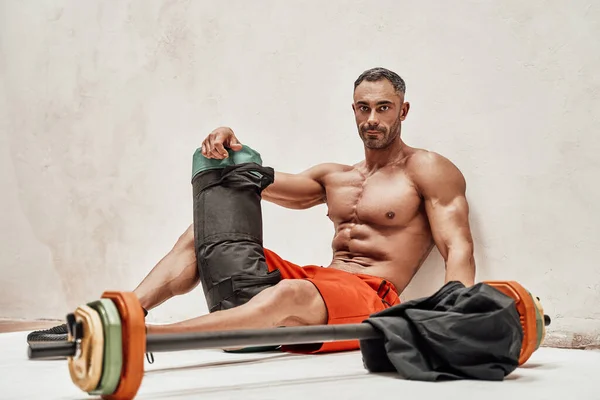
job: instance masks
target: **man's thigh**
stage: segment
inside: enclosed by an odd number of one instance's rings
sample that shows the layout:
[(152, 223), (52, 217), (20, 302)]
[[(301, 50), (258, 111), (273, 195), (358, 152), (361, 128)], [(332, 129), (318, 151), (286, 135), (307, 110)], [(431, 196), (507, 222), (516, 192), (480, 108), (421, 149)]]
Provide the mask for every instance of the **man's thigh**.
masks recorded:
[[(320, 268), (311, 278), (307, 278), (316, 288), (325, 306), (325, 324), (333, 325), (338, 324), (354, 324), (361, 323), (375, 313), (386, 309), (389, 305), (383, 301), (382, 296), (385, 292), (385, 280), (379, 279), (381, 283), (376, 286), (371, 282), (367, 283), (363, 278), (347, 272), (328, 268)], [(284, 346), (285, 350), (310, 353), (355, 350), (360, 349), (358, 339), (348, 341), (339, 341), (303, 346)], [(376, 290), (380, 285), (382, 290)], [(374, 281), (379, 278), (371, 277)]]

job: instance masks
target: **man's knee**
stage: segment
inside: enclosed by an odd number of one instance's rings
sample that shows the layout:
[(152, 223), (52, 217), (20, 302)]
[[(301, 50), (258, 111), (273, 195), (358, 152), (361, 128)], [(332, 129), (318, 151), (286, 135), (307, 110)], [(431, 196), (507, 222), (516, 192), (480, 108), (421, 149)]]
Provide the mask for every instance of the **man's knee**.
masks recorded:
[(193, 225), (190, 225), (179, 237), (177, 241), (174, 246), (174, 250), (194, 249), (194, 229)]
[(310, 289), (315, 287), (308, 281), (296, 279), (284, 279), (274, 286), (271, 296), (271, 300), (277, 304), (286, 303), (284, 304), (299, 305), (297, 306), (303, 305), (310, 301), (310, 298), (316, 294)]
[(272, 311), (274, 307), (281, 312), (281, 325), (310, 324), (320, 324), (326, 322), (326, 309), (325, 304), (320, 294), (314, 285), (309, 281), (298, 279), (285, 279), (272, 287), (264, 304), (265, 308)]

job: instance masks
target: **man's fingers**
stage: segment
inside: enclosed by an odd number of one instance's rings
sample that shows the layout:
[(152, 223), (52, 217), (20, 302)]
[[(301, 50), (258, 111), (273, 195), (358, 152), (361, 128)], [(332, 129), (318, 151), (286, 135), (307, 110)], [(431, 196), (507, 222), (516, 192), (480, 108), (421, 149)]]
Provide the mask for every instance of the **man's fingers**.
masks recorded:
[(212, 158), (221, 159), (222, 157), (223, 156), (219, 155), (215, 148), (215, 136), (212, 134), (207, 137), (206, 142), (207, 140), (207, 156), (208, 158)]
[(202, 153), (204, 157), (209, 158), (213, 158), (212, 152), (211, 151), (209, 145), (206, 140), (202, 143)]
[(212, 148), (210, 151), (211, 158), (219, 159), (223, 159), (225, 157), (221, 154), (220, 154), (216, 148)]
[(228, 153), (224, 146), (223, 145), (222, 141), (218, 140), (216, 140), (214, 144), (215, 151), (219, 154), (224, 158), (228, 157)]
[(230, 129), (225, 130), (221, 129), (222, 130), (217, 129), (209, 134), (203, 142), (202, 145), (202, 153), (205, 157), (210, 158), (223, 159), (229, 156), (227, 149), (229, 148), (235, 151), (242, 150), (243, 146)]
[(236, 138), (234, 134), (231, 138), (230, 143), (230, 148), (235, 151), (238, 151), (242, 149), (243, 147), (242, 145), (237, 138)]

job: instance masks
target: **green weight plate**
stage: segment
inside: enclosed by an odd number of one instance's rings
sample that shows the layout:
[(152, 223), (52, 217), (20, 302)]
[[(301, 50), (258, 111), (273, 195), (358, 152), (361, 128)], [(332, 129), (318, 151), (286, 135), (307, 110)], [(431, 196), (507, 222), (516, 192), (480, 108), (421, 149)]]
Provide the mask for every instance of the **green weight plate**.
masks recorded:
[(123, 360), (122, 345), (121, 319), (117, 308), (111, 299), (102, 299), (88, 304), (91, 308), (97, 311), (100, 316), (102, 321), (105, 341), (103, 370), (100, 382), (96, 390), (88, 393), (92, 395), (109, 395), (114, 393), (118, 385), (120, 378)]

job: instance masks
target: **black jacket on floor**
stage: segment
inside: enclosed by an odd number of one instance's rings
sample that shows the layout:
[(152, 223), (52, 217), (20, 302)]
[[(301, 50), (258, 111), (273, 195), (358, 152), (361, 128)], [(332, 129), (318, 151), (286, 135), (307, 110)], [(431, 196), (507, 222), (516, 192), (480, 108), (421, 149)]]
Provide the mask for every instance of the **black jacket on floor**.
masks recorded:
[(383, 339), (361, 340), (360, 346), (365, 368), (371, 372), (398, 372), (404, 379), (430, 381), (460, 379), (502, 380), (518, 367), (518, 360), (522, 345), (523, 333), (514, 300), (487, 284), (479, 283), (467, 289), (461, 282), (449, 282), (432, 296), (409, 301), (392, 307), (373, 315), (363, 323), (371, 324), (385, 335)]

